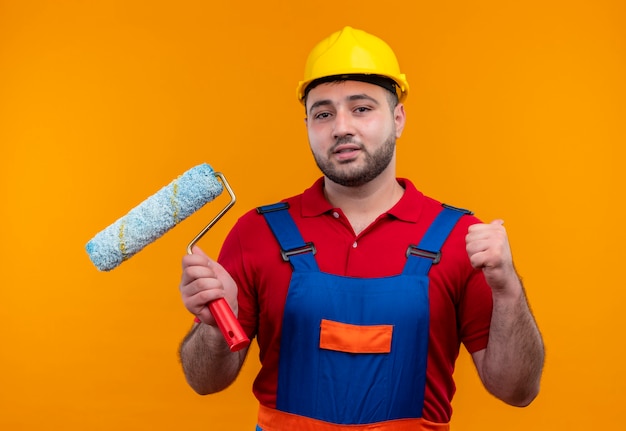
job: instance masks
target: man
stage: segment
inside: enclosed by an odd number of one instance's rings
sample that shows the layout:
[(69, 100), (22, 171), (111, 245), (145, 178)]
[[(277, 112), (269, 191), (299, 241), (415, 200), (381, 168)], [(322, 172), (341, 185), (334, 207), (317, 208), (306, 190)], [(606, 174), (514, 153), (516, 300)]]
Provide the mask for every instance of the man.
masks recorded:
[(197, 248), (184, 259), (180, 290), (185, 307), (196, 316), (196, 323), (179, 348), (187, 382), (201, 395), (221, 391), (234, 381), (245, 359), (247, 349), (231, 353), (206, 305), (212, 300), (225, 296), (249, 337), (257, 337), (260, 348), (261, 369), (252, 388), (260, 403), (258, 430), (448, 430), (454, 386), (452, 375), (461, 342), (469, 350), (485, 388), (504, 402), (520, 407), (529, 404), (538, 393), (544, 355), (542, 340), (528, 306), (522, 284), (515, 271), (503, 221), (484, 224), (464, 210), (444, 206), (416, 190), (409, 180), (396, 178), (395, 141), (401, 136), (405, 123), (404, 101), (410, 88), (391, 49), (375, 36), (347, 27), (319, 43), (308, 57), (304, 80), (298, 85), (298, 99), (305, 105), (308, 139), (316, 162), (324, 176), (302, 194), (243, 215), (228, 236), (216, 263)]

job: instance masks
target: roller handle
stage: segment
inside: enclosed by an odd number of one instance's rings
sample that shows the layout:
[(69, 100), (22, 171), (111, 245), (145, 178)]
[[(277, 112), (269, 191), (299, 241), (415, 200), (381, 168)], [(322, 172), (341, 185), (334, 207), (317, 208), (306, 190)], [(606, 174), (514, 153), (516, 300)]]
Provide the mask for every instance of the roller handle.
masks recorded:
[(246, 347), (250, 344), (250, 340), (246, 335), (230, 307), (224, 298), (220, 298), (209, 303), (208, 306), (231, 351), (234, 352), (238, 351)]
[[(224, 298), (220, 298), (209, 303), (208, 307), (213, 316), (229, 347), (232, 352), (239, 351), (250, 344), (250, 340), (246, 335), (230, 307)], [(192, 254), (193, 247), (208, 231), (236, 202), (236, 197), (228, 182), (223, 174), (219, 172), (215, 172), (215, 176), (220, 180), (230, 196), (230, 201), (203, 229), (187, 246), (187, 253)]]

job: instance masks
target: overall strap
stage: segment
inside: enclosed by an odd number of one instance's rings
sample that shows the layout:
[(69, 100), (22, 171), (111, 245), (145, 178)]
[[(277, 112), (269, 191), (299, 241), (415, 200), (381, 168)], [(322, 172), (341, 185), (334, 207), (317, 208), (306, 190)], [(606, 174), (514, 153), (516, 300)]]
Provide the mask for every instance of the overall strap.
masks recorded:
[(258, 207), (256, 211), (264, 217), (281, 248), (281, 255), (284, 261), (290, 262), (294, 271), (318, 271), (317, 263), (314, 258), (316, 251), (313, 242), (305, 242), (288, 210), (290, 205), (285, 202), (280, 202), (275, 204)]
[(442, 204), (443, 208), (432, 223), (418, 245), (409, 245), (407, 252), (407, 262), (404, 269), (404, 273), (408, 273), (422, 275), (427, 275), (432, 265), (439, 263), (441, 256), (441, 249), (452, 230), (460, 218), (466, 214), (472, 214), (471, 211)]

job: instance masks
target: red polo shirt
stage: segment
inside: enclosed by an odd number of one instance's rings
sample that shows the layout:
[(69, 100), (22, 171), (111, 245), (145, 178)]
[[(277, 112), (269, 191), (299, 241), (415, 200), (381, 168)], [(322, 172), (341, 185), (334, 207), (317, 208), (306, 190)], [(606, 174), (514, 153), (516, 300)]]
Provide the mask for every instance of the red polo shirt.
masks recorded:
[[(348, 221), (340, 209), (332, 207), (324, 197), (322, 178), (302, 194), (285, 200), (291, 205), (289, 210), (305, 241), (314, 243), (317, 251), (315, 257), (321, 271), (343, 276), (360, 277), (379, 277), (397, 275), (401, 272), (406, 261), (406, 251), (409, 244), (417, 244), (441, 208), (441, 204), (418, 191), (410, 181), (403, 179), (398, 180), (405, 190), (403, 197), (394, 207), (380, 217), (359, 235), (355, 235)], [(471, 267), (465, 248), (465, 237), (469, 225), (480, 221), (471, 216), (464, 216), (459, 222), (442, 248), (441, 262), (433, 266), (429, 274), (430, 334), (425, 398), (423, 418), (435, 422), (449, 422), (451, 413), (450, 403), (455, 390), (452, 374), (461, 342), (470, 353), (486, 348), (491, 315), (492, 303), (491, 291), (482, 274)], [(227, 237), (218, 260), (232, 275), (239, 287), (239, 320), (250, 337), (256, 336), (260, 347), (261, 369), (253, 385), (254, 394), (261, 404), (275, 409), (281, 325), (284, 305), (292, 271), (289, 263), (282, 260), (278, 244), (263, 217), (253, 210), (241, 217)]]

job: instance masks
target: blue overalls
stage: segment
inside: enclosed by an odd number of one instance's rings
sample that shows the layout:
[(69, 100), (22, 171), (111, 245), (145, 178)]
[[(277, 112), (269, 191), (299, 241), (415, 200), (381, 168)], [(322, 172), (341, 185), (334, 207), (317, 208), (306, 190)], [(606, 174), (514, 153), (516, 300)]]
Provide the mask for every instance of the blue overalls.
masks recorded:
[[(289, 213), (287, 204), (281, 203), (259, 208), (280, 245), (284, 259), (290, 262), (293, 272), (285, 304), (281, 336), (276, 411), (288, 413), (287, 418), (309, 418), (314, 420), (312, 429), (321, 429), (320, 424), (336, 424), (323, 429), (343, 429), (341, 425), (351, 425), (353, 430), (362, 425), (422, 417), (424, 400), (429, 330), (428, 271), (439, 260), (441, 247), (456, 223), (468, 211), (444, 206), (418, 245), (408, 245), (407, 261), (401, 275), (376, 278), (358, 278), (334, 275), (321, 272), (314, 257), (315, 249), (313, 244), (305, 242)], [(272, 425), (259, 422), (258, 431), (281, 430), (277, 421)], [(304, 425), (297, 425), (297, 429), (305, 429)]]

